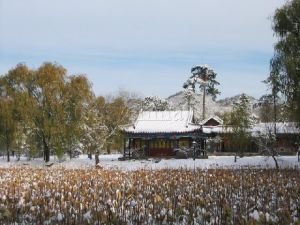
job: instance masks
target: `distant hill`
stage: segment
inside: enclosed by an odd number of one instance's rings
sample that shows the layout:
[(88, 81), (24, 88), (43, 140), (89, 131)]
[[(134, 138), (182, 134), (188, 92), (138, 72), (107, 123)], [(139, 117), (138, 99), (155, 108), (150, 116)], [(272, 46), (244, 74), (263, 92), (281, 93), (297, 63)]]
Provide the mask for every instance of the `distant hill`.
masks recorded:
[[(186, 100), (184, 96), (184, 92), (182, 91), (181, 91), (167, 98), (171, 107), (174, 109), (179, 110), (188, 110), (188, 105)], [(224, 107), (220, 107), (218, 103), (212, 100), (211, 96), (206, 96), (206, 116), (220, 114), (225, 112), (231, 110), (231, 108)], [(200, 119), (202, 115), (202, 113), (203, 95), (199, 94), (194, 94), (194, 108), (193, 108), (195, 115), (195, 117)]]
[[(224, 106), (226, 107), (230, 106), (232, 107), (234, 102), (237, 102), (239, 99), (241, 95), (241, 94), (237, 95), (236, 95), (232, 97), (228, 97), (217, 101), (217, 102), (220, 106)], [(251, 106), (252, 107), (257, 103), (257, 99), (256, 99), (253, 97), (249, 95), (245, 95), (249, 98)]]
[[(216, 101), (213, 101), (211, 97), (210, 96), (206, 96), (206, 113), (207, 117), (209, 116), (218, 115), (218, 116), (226, 112), (230, 112), (232, 110), (233, 104), (233, 103), (238, 101), (241, 95), (235, 95), (237, 96), (230, 97)], [(183, 91), (182, 91), (168, 97), (167, 99), (169, 102), (172, 108), (178, 110), (188, 110), (188, 106)], [(195, 103), (194, 111), (196, 118), (201, 118), (202, 114), (203, 95), (201, 94), (196, 94), (194, 95)], [(256, 114), (256, 110), (253, 109), (257, 101), (254, 97), (246, 95), (249, 97), (252, 111), (253, 114)]]
[[(219, 116), (223, 114), (232, 110), (234, 102), (238, 102), (240, 95), (235, 96), (226, 98), (215, 101), (212, 100), (211, 96), (206, 96), (206, 116), (212, 116), (217, 115)], [(188, 110), (187, 102), (183, 91), (180, 91), (166, 98), (170, 105), (173, 110)], [(202, 108), (203, 94), (194, 94), (194, 109), (195, 117), (201, 120), (202, 114)], [(142, 107), (142, 99), (133, 99), (129, 101), (130, 107), (134, 112), (133, 119), (133, 122), (137, 116), (139, 111)], [(259, 108), (258, 109), (257, 104), (258, 100), (251, 96), (247, 95), (250, 99), (250, 103), (253, 115), (257, 116)]]

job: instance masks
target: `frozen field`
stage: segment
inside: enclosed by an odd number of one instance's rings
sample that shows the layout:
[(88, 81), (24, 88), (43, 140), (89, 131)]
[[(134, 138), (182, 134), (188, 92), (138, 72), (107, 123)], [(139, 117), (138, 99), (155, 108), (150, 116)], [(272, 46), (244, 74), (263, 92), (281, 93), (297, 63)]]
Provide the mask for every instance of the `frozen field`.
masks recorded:
[(223, 224), (232, 225), (238, 224), (259, 225), (265, 224), (298, 225), (300, 216), (300, 170), (290, 169), (275, 170), (271, 169), (240, 169), (224, 170), (220, 169), (194, 170), (178, 169), (166, 170), (143, 170), (129, 171), (97, 169), (76, 169), (54, 168), (12, 167), (10, 168), (0, 168), (0, 224), (25, 224), (61, 225), (65, 224), (84, 225), (108, 224), (151, 225), (200, 225), (204, 224), (209, 225)]
[[(204, 224), (210, 225), (219, 224), (299, 224), (300, 213), (300, 171), (296, 156), (280, 157), (278, 159), (281, 168), (298, 168), (277, 170), (271, 169), (262, 169), (274, 167), (274, 162), (269, 158), (256, 156), (243, 158), (234, 163), (234, 156), (211, 156), (207, 159), (198, 159), (194, 161), (190, 159), (163, 159), (159, 161), (155, 159), (143, 160), (118, 161), (119, 155), (102, 155), (100, 162), (102, 168), (95, 168), (93, 160), (89, 160), (85, 154), (75, 159), (62, 161), (52, 158), (50, 164), (44, 164), (42, 159), (27, 161), (23, 157), (19, 162), (14, 159), (9, 164), (4, 159), (0, 159), (0, 224), (42, 224), (46, 225), (57, 224), (72, 224), (76, 225), (101, 224), (124, 224), (139, 225), (143, 224), (156, 225), (163, 224), (186, 225), (193, 224), (197, 225)], [(215, 168), (229, 168), (224, 170)]]
[[(238, 158), (236, 164), (234, 161), (234, 156), (211, 156), (207, 159), (196, 159), (195, 161), (192, 159), (163, 159), (159, 160), (155, 158), (150, 158), (146, 160), (136, 160), (118, 161), (118, 158), (122, 156), (121, 154), (114, 154), (110, 155), (100, 155), (100, 165), (107, 169), (133, 170), (144, 169), (154, 170), (157, 169), (174, 169), (183, 168), (192, 169), (197, 168), (201, 169), (218, 168), (245, 168), (249, 167), (262, 168), (275, 168), (275, 163), (271, 157), (257, 156)], [(57, 158), (52, 158), (49, 163), (45, 164), (42, 159), (34, 159), (29, 161), (25, 158), (23, 158), (19, 161), (12, 157), (10, 163), (6, 162), (6, 158), (0, 158), (0, 168), (27, 166), (38, 167), (44, 167), (47, 165), (51, 165), (51, 167), (63, 167), (68, 169), (79, 168), (90, 168), (95, 166), (95, 161), (88, 159), (87, 155), (81, 155), (80, 157), (71, 159), (67, 158), (59, 161)], [(300, 168), (300, 162), (297, 161), (297, 156), (278, 156), (278, 161), (280, 168)]]

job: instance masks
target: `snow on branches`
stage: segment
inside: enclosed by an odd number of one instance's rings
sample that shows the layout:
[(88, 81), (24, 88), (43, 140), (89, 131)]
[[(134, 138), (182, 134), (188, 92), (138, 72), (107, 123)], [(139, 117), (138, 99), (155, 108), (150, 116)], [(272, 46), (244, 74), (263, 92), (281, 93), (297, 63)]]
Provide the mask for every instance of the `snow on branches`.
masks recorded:
[(187, 89), (191, 89), (195, 93), (198, 85), (201, 92), (204, 89), (206, 95), (207, 94), (211, 95), (214, 100), (218, 94), (220, 94), (219, 90), (218, 90), (214, 87), (220, 83), (216, 81), (216, 76), (217, 74), (207, 65), (197, 65), (193, 67), (192, 66), (191, 71), (192, 75), (189, 78), (183, 85), (183, 88)]
[(143, 110), (148, 111), (163, 111), (170, 110), (171, 108), (168, 101), (165, 99), (155, 96), (149, 96), (144, 99), (142, 105)]

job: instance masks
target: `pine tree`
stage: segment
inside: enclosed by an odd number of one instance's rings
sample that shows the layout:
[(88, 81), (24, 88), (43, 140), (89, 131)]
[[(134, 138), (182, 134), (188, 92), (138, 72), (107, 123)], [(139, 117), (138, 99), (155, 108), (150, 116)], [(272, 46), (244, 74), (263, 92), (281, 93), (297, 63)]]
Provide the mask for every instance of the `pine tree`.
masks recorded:
[(210, 68), (206, 65), (197, 65), (192, 68), (191, 71), (192, 74), (188, 80), (183, 84), (183, 88), (192, 90), (195, 93), (198, 85), (200, 91), (204, 92), (203, 93), (203, 101), (202, 118), (204, 121), (206, 114), (206, 110), (205, 103), (206, 95), (211, 95), (213, 100), (215, 100), (218, 94), (220, 94), (219, 90), (214, 86), (220, 85), (218, 84), (220, 83), (216, 81), (216, 76), (217, 74)]

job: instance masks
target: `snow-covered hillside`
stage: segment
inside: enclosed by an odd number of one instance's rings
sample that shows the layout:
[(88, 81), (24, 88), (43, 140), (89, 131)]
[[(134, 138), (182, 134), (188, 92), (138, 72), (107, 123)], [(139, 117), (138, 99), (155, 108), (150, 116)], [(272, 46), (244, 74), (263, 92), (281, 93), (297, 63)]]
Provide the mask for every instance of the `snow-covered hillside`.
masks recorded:
[[(238, 101), (241, 95), (237, 95), (235, 96), (222, 99), (216, 101), (212, 100), (211, 96), (206, 96), (206, 115), (207, 117), (216, 115), (219, 116), (223, 114), (232, 110), (234, 103)], [(166, 98), (172, 110), (188, 110), (188, 103), (184, 91), (180, 91)], [(194, 110), (195, 116), (200, 121), (202, 117), (202, 113), (203, 95), (201, 94), (193, 94), (193, 100), (191, 102), (193, 106), (192, 109)], [(136, 119), (140, 110), (142, 109), (143, 101), (142, 99), (129, 99), (128, 103), (133, 112), (132, 121)], [(258, 100), (251, 96), (246, 95), (250, 100), (250, 108), (252, 109), (252, 113), (256, 117), (258, 116), (259, 108), (258, 103), (257, 105)]]
[[(168, 101), (171, 106), (174, 110), (188, 110), (188, 106), (187, 101), (185, 98), (185, 95), (183, 91), (181, 91), (167, 98)], [(211, 96), (206, 96), (206, 114), (207, 116), (224, 113), (225, 112), (230, 110), (230, 108), (224, 107), (219, 107), (218, 103), (212, 100)], [(196, 119), (197, 118), (201, 118), (202, 114), (202, 112), (203, 96), (200, 94), (194, 94), (194, 99), (192, 108), (194, 111)]]
[[(206, 113), (207, 117), (210, 116), (218, 115), (218, 116), (226, 112), (230, 112), (232, 109), (234, 102), (238, 101), (241, 95), (237, 95), (235, 96), (215, 101), (214, 102), (210, 96), (206, 96)], [(188, 109), (188, 105), (183, 91), (181, 91), (167, 98), (167, 99), (172, 107), (176, 110), (186, 110)], [(203, 95), (201, 94), (194, 94), (195, 102), (193, 109), (195, 113), (196, 118), (201, 118), (202, 113)], [(251, 96), (246, 95), (248, 96), (250, 100), (251, 110), (252, 108), (253, 110), (252, 113), (257, 114), (256, 110), (254, 110), (253, 107), (257, 100)]]
[[(241, 94), (237, 95), (234, 96), (230, 97), (229, 97), (222, 99), (221, 99), (217, 101), (217, 104), (222, 107), (232, 107), (234, 103), (238, 101), (241, 96)], [(244, 94), (249, 98), (251, 107), (252, 109), (253, 107), (257, 102), (257, 101), (254, 97)]]

